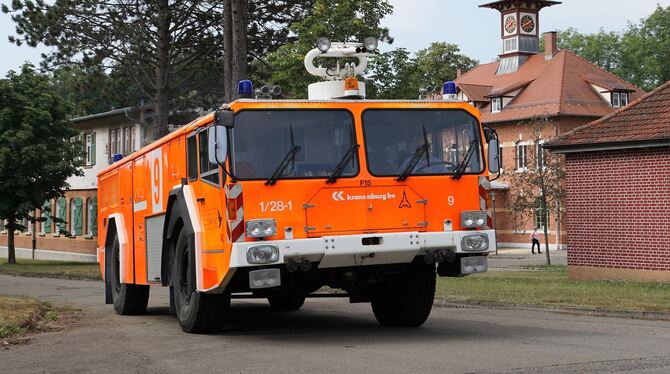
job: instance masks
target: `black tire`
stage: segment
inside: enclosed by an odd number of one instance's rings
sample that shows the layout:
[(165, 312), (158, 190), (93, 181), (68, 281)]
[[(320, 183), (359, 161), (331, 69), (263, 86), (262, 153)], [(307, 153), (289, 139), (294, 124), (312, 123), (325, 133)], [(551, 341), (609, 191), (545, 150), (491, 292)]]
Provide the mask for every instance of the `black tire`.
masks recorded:
[(436, 279), (435, 265), (426, 265), (422, 260), (412, 263), (404, 273), (396, 276), (389, 277), (372, 297), (371, 305), (376, 319), (382, 326), (399, 327), (417, 327), (422, 325), (427, 319), (431, 311), (434, 299)]
[(226, 295), (200, 293), (196, 291), (195, 260), (195, 254), (189, 236), (186, 231), (182, 230), (179, 235), (176, 244), (172, 278), (173, 284), (174, 309), (181, 328), (186, 333), (203, 333), (220, 331), (223, 327), (226, 315), (230, 305), (230, 297)]
[(305, 294), (301, 292), (291, 291), (281, 291), (272, 295), (267, 298), (271, 308), (280, 311), (294, 311), (300, 309), (303, 305), (305, 301)]
[(149, 285), (122, 284), (120, 281), (120, 246), (117, 233), (115, 234), (112, 246), (112, 275), (110, 284), (112, 300), (116, 313), (120, 315), (138, 315), (146, 312), (149, 296)]

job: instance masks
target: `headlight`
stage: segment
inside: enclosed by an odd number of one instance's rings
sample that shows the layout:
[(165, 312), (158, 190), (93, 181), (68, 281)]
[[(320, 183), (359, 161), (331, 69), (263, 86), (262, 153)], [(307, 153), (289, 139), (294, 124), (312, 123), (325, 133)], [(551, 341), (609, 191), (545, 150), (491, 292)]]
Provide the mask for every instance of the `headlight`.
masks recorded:
[(257, 245), (251, 246), (247, 249), (247, 259), (248, 263), (253, 264), (268, 264), (273, 263), (278, 261), (279, 257), (279, 248), (275, 245)]
[(463, 250), (469, 252), (486, 251), (489, 246), (488, 236), (484, 234), (469, 234), (471, 235), (466, 235), (462, 237), (461, 245)]
[(488, 216), (486, 211), (466, 211), (461, 213), (461, 224), (462, 228), (478, 228), (486, 226)]
[(262, 238), (276, 235), (276, 223), (274, 219), (258, 219), (246, 221), (246, 236), (250, 238)]

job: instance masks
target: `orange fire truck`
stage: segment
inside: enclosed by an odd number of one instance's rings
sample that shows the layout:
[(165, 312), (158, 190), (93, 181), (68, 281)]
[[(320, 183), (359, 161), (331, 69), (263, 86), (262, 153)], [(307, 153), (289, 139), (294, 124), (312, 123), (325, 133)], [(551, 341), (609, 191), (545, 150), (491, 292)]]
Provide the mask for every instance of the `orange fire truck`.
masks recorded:
[[(378, 323), (388, 326), (418, 326), (424, 323), (432, 309), (436, 276), (460, 276), (487, 271), (487, 254), (495, 248), (495, 237), (486, 208), (488, 176), (499, 172), (498, 140), (494, 131), (481, 127), (478, 110), (465, 102), (455, 101), (455, 86), (450, 81), (445, 84), (443, 100), (386, 101), (365, 99), (365, 84), (355, 77), (365, 71), (370, 52), (377, 48), (373, 39), (360, 43), (332, 43), (324, 38), (304, 59), (308, 72), (325, 80), (309, 86), (309, 100), (272, 100), (279, 90), (266, 87), (254, 91), (250, 81), (239, 82), (239, 99), (187, 125), (110, 166), (99, 174), (99, 260), (105, 283), (106, 299), (119, 314), (140, 314), (146, 311), (150, 285), (167, 286), (170, 291), (170, 307), (185, 332), (204, 332), (222, 329), (232, 297), (265, 297), (273, 309), (297, 310), (307, 298), (326, 285), (339, 290), (353, 302), (370, 302)], [(338, 58), (336, 67), (314, 66), (315, 59)]]

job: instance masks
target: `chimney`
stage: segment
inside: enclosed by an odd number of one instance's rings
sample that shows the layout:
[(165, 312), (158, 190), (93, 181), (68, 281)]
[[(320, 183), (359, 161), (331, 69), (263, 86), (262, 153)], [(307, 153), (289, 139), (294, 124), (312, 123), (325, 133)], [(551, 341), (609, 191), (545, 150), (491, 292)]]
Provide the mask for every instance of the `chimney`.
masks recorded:
[(463, 72), (461, 68), (457, 68), (456, 74), (456, 78), (460, 78), (462, 76)]
[(557, 33), (558, 32), (554, 31), (544, 33), (544, 37), (545, 59), (550, 61), (558, 51), (557, 42)]

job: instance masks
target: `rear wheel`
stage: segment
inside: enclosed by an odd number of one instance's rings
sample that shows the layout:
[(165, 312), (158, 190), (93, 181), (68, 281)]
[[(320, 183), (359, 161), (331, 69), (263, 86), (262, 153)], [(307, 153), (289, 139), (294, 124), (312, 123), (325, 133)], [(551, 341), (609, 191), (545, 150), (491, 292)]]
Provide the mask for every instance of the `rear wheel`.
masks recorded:
[(404, 273), (389, 278), (376, 291), (371, 303), (374, 314), (378, 322), (383, 326), (402, 327), (416, 327), (422, 325), (427, 319), (431, 311), (434, 299), (436, 279), (435, 266), (424, 264), (423, 260), (412, 263)]
[(184, 332), (193, 333), (202, 333), (220, 331), (223, 327), (227, 311), (230, 305), (230, 297), (226, 295), (210, 294), (196, 292), (195, 257), (194, 249), (186, 231), (182, 229), (177, 240), (172, 274), (174, 307), (180, 326)]
[(134, 315), (146, 313), (149, 295), (149, 285), (138, 285), (121, 283), (120, 264), (120, 246), (118, 237), (115, 233), (112, 249), (112, 275), (110, 284), (112, 300), (116, 313), (122, 315)]
[(276, 310), (285, 311), (294, 311), (300, 309), (303, 305), (305, 301), (305, 294), (301, 292), (293, 291), (281, 291), (268, 297), (268, 301), (271, 307)]

